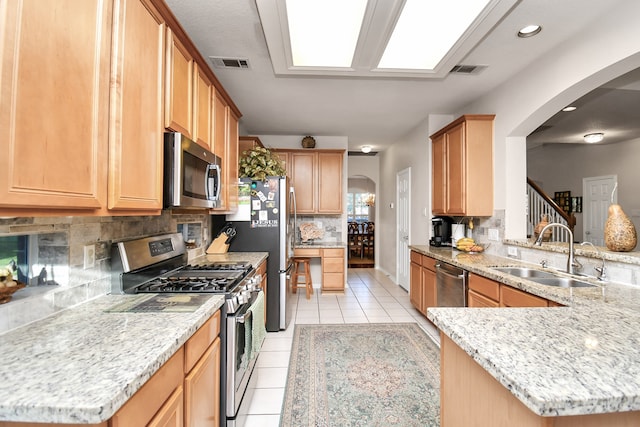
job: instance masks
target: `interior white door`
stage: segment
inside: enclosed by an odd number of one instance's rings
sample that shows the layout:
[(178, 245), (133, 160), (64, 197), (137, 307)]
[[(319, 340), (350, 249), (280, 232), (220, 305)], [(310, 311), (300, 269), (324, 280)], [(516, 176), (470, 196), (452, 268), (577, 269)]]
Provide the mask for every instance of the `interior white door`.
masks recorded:
[(583, 231), (583, 241), (588, 241), (597, 246), (604, 246), (604, 227), (608, 213), (608, 208), (611, 203), (617, 203), (617, 193), (613, 194), (613, 201), (612, 198), (612, 193), (617, 181), (617, 175), (607, 175), (609, 176), (589, 177), (583, 178), (583, 216), (584, 220)]
[(410, 280), (410, 253), (409, 249), (410, 223), (409, 219), (410, 207), (411, 179), (411, 167), (400, 171), (397, 175), (397, 227), (397, 263), (396, 267), (397, 277), (396, 282), (403, 288), (408, 291)]

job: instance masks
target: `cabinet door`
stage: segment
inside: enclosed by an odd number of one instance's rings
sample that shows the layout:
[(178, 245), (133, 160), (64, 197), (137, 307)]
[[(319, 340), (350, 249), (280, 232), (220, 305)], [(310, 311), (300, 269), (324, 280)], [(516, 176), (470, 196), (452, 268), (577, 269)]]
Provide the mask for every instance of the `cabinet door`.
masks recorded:
[(423, 292), (422, 299), (423, 313), (426, 315), (427, 308), (432, 307), (436, 307), (437, 303), (436, 275), (434, 271), (424, 267), (423, 266), (421, 270), (422, 280), (422, 288)]
[(156, 415), (149, 423), (147, 427), (181, 427), (184, 425), (183, 420), (184, 404), (183, 391), (182, 387), (178, 387)]
[(239, 149), (239, 138), (238, 124), (239, 120), (230, 108), (231, 107), (227, 107), (229, 110), (228, 115), (228, 132), (225, 167), (226, 167), (226, 171), (225, 175), (227, 180), (227, 184), (226, 188), (227, 192), (227, 212), (232, 212), (237, 210), (238, 202), (238, 181), (239, 157), (238, 153)]
[(491, 299), (469, 288), (468, 295), (468, 307), (488, 307), (493, 308), (501, 306), (498, 302)]
[(326, 153), (318, 152), (318, 213), (325, 214), (337, 214), (342, 213), (342, 201), (343, 197), (342, 188), (343, 164), (343, 153)]
[(217, 427), (219, 423), (220, 406), (219, 401), (220, 373), (220, 338), (217, 338), (205, 352), (199, 361), (191, 371), (185, 378), (184, 386), (185, 394), (185, 421), (184, 425), (187, 427)]
[(213, 153), (220, 157), (222, 164), (221, 174), (222, 184), (220, 195), (220, 200), (216, 211), (223, 211), (227, 209), (226, 188), (227, 186), (225, 161), (227, 154), (227, 140), (229, 132), (228, 125), (229, 123), (228, 118), (229, 110), (226, 102), (220, 93), (217, 90), (213, 97), (213, 115), (214, 119), (213, 128)]
[(196, 63), (194, 66), (194, 86), (194, 140), (208, 150), (212, 149), (211, 145), (212, 121), (212, 86), (207, 77), (202, 72), (201, 68)]
[(443, 133), (432, 140), (432, 181), (432, 212), (435, 214), (442, 214), (446, 213), (447, 205), (447, 182), (446, 175), (447, 171), (446, 158), (446, 134)]
[(310, 153), (292, 152), (290, 156), (292, 179), (295, 190), (297, 210), (298, 214), (305, 213), (315, 213), (316, 209), (316, 180), (317, 176), (316, 167), (316, 153)]
[(413, 262), (410, 262), (410, 302), (418, 311), (423, 312), (424, 308), (423, 303), (423, 298), (422, 273), (422, 269), (421, 265)]
[(447, 173), (448, 199), (447, 213), (450, 214), (464, 215), (466, 211), (466, 206), (465, 201), (467, 196), (465, 183), (466, 175), (465, 132), (465, 124), (464, 121), (447, 132), (447, 159), (448, 169)]
[(164, 130), (162, 121), (163, 79), (165, 28), (163, 19), (148, 0), (117, 0), (116, 5), (117, 14), (114, 18), (114, 38), (112, 62), (111, 112), (109, 143), (108, 208), (113, 209), (129, 209), (158, 210), (162, 209), (163, 135)]
[(193, 58), (184, 45), (177, 38), (171, 30), (167, 30), (167, 64), (165, 110), (165, 127), (174, 131), (179, 132), (185, 135), (189, 138), (193, 139), (193, 103), (194, 71), (193, 73), (194, 62)]
[(46, 2), (11, 0), (0, 4), (0, 50), (2, 54), (0, 100), (0, 206), (98, 209), (105, 204), (106, 196), (104, 176), (107, 152), (109, 95), (109, 67), (111, 36), (112, 0), (89, 0), (85, 1), (53, 0)]

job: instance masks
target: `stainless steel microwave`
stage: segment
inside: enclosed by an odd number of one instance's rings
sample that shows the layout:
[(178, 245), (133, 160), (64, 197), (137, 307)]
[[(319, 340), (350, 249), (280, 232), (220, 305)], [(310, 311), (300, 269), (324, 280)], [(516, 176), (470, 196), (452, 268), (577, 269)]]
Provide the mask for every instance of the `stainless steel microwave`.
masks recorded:
[(214, 208), (218, 206), (221, 186), (221, 159), (210, 151), (181, 134), (172, 132), (164, 134), (164, 208)]

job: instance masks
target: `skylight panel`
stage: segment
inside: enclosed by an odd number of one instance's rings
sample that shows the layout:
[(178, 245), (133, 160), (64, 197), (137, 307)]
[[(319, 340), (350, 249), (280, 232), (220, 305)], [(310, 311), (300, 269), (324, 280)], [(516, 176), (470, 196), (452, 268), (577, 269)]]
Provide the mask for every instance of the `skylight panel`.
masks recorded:
[(293, 65), (303, 67), (350, 67), (352, 62), (367, 3), (367, 0), (286, 0), (286, 5)]
[(378, 65), (379, 69), (417, 69), (433, 70), (452, 48), (487, 5), (490, 0), (469, 0), (447, 1), (425, 0), (407, 0), (381, 59)]

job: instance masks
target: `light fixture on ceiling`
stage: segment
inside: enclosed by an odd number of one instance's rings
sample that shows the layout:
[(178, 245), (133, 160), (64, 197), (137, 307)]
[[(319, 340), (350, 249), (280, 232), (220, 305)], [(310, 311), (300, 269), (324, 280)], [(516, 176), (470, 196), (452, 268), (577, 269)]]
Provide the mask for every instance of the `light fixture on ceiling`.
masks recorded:
[(597, 143), (603, 140), (605, 134), (601, 133), (592, 133), (584, 135), (584, 141), (588, 143)]
[[(429, 2), (422, 0), (406, 0), (401, 13), (378, 65), (379, 69), (434, 69), (447, 54), (487, 5), (490, 1), (465, 1), (463, 6), (458, 2)], [(426, 45), (423, 40), (430, 40)]]
[(361, 151), (366, 154), (366, 153), (370, 153), (372, 149), (372, 147), (368, 145), (365, 145), (361, 147)]
[(564, 108), (561, 110), (564, 112), (571, 112), (576, 110), (578, 108), (575, 106), (568, 106)]
[(368, 0), (332, 0), (314, 1), (286, 0), (286, 5), (293, 65), (298, 66), (350, 67), (352, 62), (357, 42)]
[(524, 27), (518, 31), (517, 36), (521, 38), (526, 38), (534, 36), (541, 32), (542, 28), (541, 26), (537, 25), (529, 25)]

